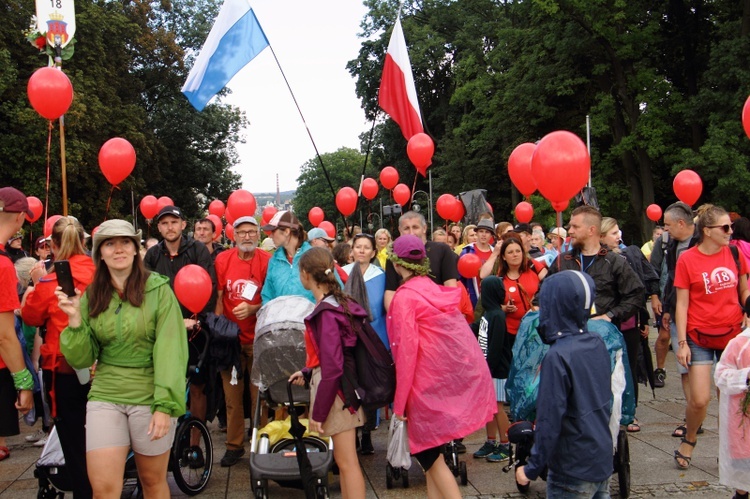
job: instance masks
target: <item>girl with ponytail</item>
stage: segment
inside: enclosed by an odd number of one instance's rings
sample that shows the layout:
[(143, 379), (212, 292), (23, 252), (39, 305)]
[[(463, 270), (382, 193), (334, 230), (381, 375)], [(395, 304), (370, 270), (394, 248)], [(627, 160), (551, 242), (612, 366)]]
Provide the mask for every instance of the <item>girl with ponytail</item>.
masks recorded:
[(305, 319), (306, 328), (305, 337), (307, 355), (305, 368), (290, 376), (290, 381), (300, 386), (310, 383), (310, 411), (309, 430), (332, 437), (334, 444), (334, 458), (340, 470), (341, 495), (345, 498), (365, 498), (365, 486), (356, 451), (356, 428), (362, 426), (365, 421), (363, 411), (349, 379), (357, 374), (352, 351), (358, 339), (352, 325), (355, 320), (363, 321), (367, 316), (367, 312), (355, 302), (346, 296), (337, 280), (333, 257), (329, 251), (316, 246), (303, 254), (299, 261), (300, 280), (303, 286), (313, 294), (316, 304), (315, 310)]

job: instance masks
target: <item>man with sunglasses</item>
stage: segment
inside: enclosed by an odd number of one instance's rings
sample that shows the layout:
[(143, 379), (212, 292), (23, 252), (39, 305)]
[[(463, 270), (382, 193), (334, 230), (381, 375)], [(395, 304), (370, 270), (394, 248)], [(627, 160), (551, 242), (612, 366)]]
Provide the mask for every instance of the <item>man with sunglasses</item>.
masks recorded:
[[(676, 307), (676, 291), (674, 287), (675, 270), (679, 256), (686, 250), (697, 244), (699, 236), (696, 234), (692, 208), (683, 202), (676, 202), (667, 207), (664, 213), (664, 230), (670, 235), (664, 254), (667, 276), (661, 302), (654, 306), (654, 314), (662, 313), (662, 324), (664, 329), (669, 331), (673, 348), (676, 355), (677, 337), (677, 331), (674, 319)], [(683, 392), (688, 402), (690, 398), (688, 372), (686, 368), (677, 363), (677, 369), (681, 376)], [(685, 433), (685, 424), (676, 427), (672, 435), (676, 437), (683, 437)], [(657, 341), (657, 367), (659, 363), (659, 354), (663, 354), (662, 360), (666, 355), (666, 349)]]

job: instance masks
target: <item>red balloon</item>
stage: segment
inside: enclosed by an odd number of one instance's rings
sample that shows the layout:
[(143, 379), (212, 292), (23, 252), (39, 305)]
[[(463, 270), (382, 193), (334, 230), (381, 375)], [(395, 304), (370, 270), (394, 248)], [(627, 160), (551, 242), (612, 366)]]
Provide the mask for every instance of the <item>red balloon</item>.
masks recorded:
[(325, 221), (320, 222), (318, 226), (316, 227), (323, 229), (327, 233), (328, 237), (335, 238), (336, 236), (336, 228), (331, 222), (323, 220)]
[(350, 216), (356, 209), (358, 196), (356, 191), (351, 187), (342, 187), (337, 193), (335, 200), (336, 206), (340, 213), (346, 217)]
[(165, 196), (161, 196), (157, 201), (157, 214), (162, 209), (167, 206), (174, 206), (174, 204), (173, 200), (169, 197)]
[(458, 211), (457, 200), (453, 195), (447, 193), (442, 195), (437, 199), (436, 204), (436, 208), (438, 215), (442, 218), (446, 220), (453, 220)]
[(223, 216), (225, 211), (225, 207), (224, 203), (220, 200), (217, 199), (212, 201), (209, 205), (208, 210), (209, 214), (216, 215), (219, 219)]
[(461, 218), (462, 220), (466, 214), (466, 211), (465, 206), (461, 200), (460, 199), (456, 199), (456, 207), (455, 211), (454, 216), (451, 220), (451, 221), (456, 222), (460, 222)]
[(742, 122), (745, 133), (750, 139), (750, 98), (749, 96), (744, 105), (742, 112)]
[(551, 202), (551, 204), (553, 208), (556, 212), (561, 212), (565, 211), (568, 207), (569, 203), (569, 199), (564, 201), (557, 201)]
[(508, 160), (508, 171), (510, 179), (519, 192), (526, 197), (530, 196), (537, 188), (531, 169), (531, 161), (536, 145), (532, 143), (522, 143), (513, 150)]
[(234, 216), (230, 211), (228, 207), (225, 210), (224, 215), (224, 219), (225, 219), (227, 223), (227, 227), (229, 227), (233, 224), (237, 217)]
[(390, 166), (386, 166), (381, 170), (380, 175), (380, 181), (384, 188), (390, 190), (394, 188), (398, 184), (399, 178), (398, 171), (394, 167)]
[(404, 206), (409, 203), (411, 197), (411, 193), (409, 187), (402, 183), (395, 186), (393, 190), (393, 198), (399, 205)]
[(494, 210), (490, 203), (488, 202), (486, 202), (486, 205), (490, 213), (494, 214)]
[(33, 196), (28, 196), (27, 200), (29, 207), (33, 214), (32, 218), (27, 214), (25, 217), (28, 222), (33, 223), (37, 221), (41, 216), (43, 212), (43, 205), (41, 201), (37, 197)]
[(673, 181), (673, 191), (679, 200), (691, 206), (695, 204), (700, 197), (702, 190), (702, 181), (699, 175), (692, 170), (687, 169), (679, 172), (675, 177)]
[(228, 223), (225, 228), (224, 231), (226, 236), (228, 240), (234, 241), (234, 230), (233, 225)]
[(194, 264), (190, 264), (185, 266), (177, 272), (174, 281), (174, 291), (180, 303), (195, 314), (201, 312), (208, 302), (211, 296), (212, 288), (211, 278), (208, 273), (204, 268)]
[(554, 131), (542, 138), (537, 145), (532, 156), (531, 164), (533, 177), (542, 196), (552, 202), (562, 202), (567, 201), (576, 195), (585, 186), (588, 181), (590, 170), (590, 158), (585, 143), (576, 135), (567, 131)]
[(155, 196), (151, 195), (146, 195), (140, 202), (140, 210), (143, 216), (148, 220), (153, 219), (158, 213), (160, 209), (159, 206), (159, 202)]
[(434, 142), (426, 133), (417, 133), (410, 138), (407, 144), (407, 154), (410, 160), (414, 165), (417, 170), (422, 176), (426, 176), (427, 168), (431, 165), (434, 152)]
[(221, 234), (223, 229), (223, 224), (221, 218), (215, 214), (210, 213), (206, 218), (212, 221), (214, 225), (214, 239), (218, 238)]
[(362, 194), (367, 200), (371, 200), (375, 198), (378, 194), (379, 188), (378, 184), (376, 180), (368, 177), (363, 180), (361, 190)]
[(517, 204), (515, 208), (515, 217), (519, 223), (528, 223), (532, 220), (534, 212), (533, 207), (531, 204), (525, 201), (522, 201)]
[(264, 208), (262, 212), (262, 221), (261, 225), (266, 225), (273, 217), (277, 212), (278, 211), (276, 207), (272, 206), (269, 205)]
[(227, 203), (227, 209), (230, 209), (235, 217), (237, 218), (245, 216), (253, 216), (255, 213), (257, 205), (253, 194), (246, 190), (242, 189), (237, 189), (229, 197)]
[(313, 227), (319, 227), (324, 220), (325, 215), (322, 209), (318, 207), (314, 207), (309, 210), (308, 215), (308, 219), (310, 223)]
[(652, 204), (647, 207), (646, 212), (647, 216), (650, 220), (654, 222), (658, 222), (661, 218), (662, 214), (662, 209), (656, 204)]
[(458, 263), (458, 272), (465, 278), (470, 279), (478, 276), (482, 265), (482, 262), (478, 255), (471, 253), (466, 253), (459, 258)]
[(73, 90), (71, 82), (67, 76), (62, 70), (52, 67), (44, 67), (35, 71), (32, 75), (27, 86), (27, 93), (31, 104), (35, 111), (45, 118), (51, 120), (56, 119), (65, 114), (71, 105), (73, 98)]
[(52, 233), (53, 227), (56, 222), (63, 217), (60, 215), (55, 215), (48, 217), (45, 223), (44, 230), (44, 235), (45, 237), (49, 237)]
[(117, 137), (109, 140), (103, 144), (99, 152), (98, 160), (101, 171), (113, 187), (117, 185), (130, 175), (134, 168), (136, 161), (136, 152), (132, 145), (125, 139)]

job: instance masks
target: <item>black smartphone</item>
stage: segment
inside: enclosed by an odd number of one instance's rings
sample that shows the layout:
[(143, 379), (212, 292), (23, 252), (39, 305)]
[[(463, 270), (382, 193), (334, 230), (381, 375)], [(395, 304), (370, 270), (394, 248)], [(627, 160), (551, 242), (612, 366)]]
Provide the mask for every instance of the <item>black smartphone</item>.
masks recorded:
[(70, 297), (75, 296), (75, 289), (69, 261), (65, 260), (55, 261), (54, 264), (55, 271), (58, 283), (64, 293), (65, 293)]

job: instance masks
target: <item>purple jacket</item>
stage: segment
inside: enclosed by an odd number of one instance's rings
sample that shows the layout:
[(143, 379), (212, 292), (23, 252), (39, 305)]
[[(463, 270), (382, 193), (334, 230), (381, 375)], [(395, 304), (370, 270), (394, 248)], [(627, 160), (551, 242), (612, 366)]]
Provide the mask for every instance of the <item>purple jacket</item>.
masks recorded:
[[(321, 371), (321, 380), (316, 393), (314, 406), (312, 410), (312, 419), (322, 423), (326, 420), (337, 394), (340, 394), (345, 404), (349, 403), (355, 411), (359, 408), (359, 401), (354, 393), (354, 389), (344, 376), (344, 367), (345, 363), (349, 366), (352, 377), (356, 378), (356, 368), (351, 350), (357, 344), (357, 337), (342, 306), (338, 304), (334, 297), (329, 295), (317, 305), (311, 314), (305, 318), (305, 322), (317, 345)], [(365, 318), (367, 314), (362, 307), (355, 302), (349, 300), (348, 307), (351, 315), (356, 318)]]

